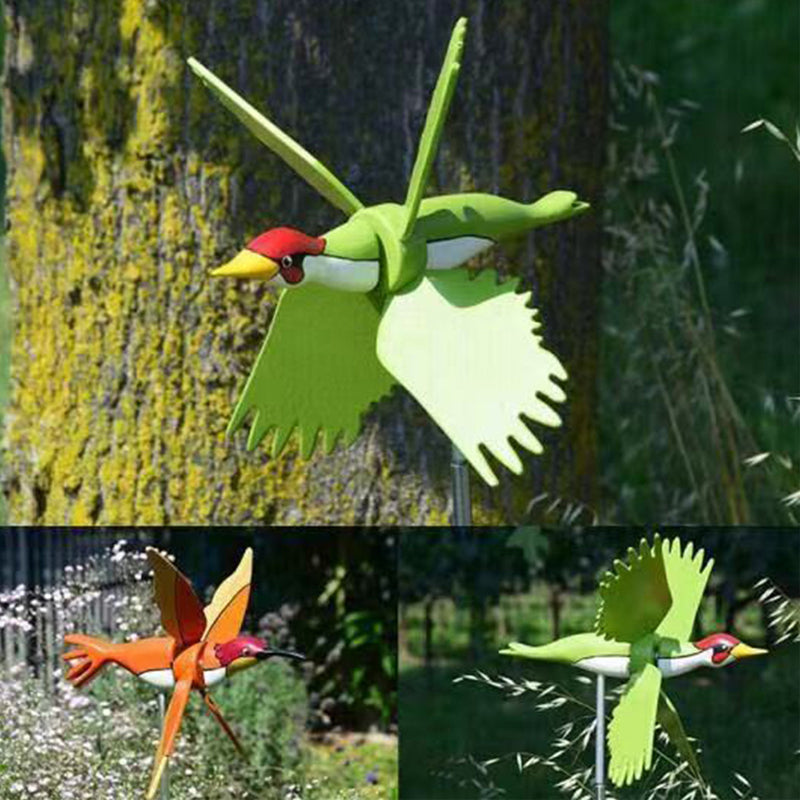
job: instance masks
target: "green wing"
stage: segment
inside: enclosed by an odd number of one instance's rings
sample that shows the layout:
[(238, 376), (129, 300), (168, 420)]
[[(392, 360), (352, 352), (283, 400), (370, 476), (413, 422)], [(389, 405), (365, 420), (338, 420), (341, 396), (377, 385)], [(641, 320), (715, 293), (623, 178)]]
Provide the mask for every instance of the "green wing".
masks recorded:
[(628, 563), (616, 560), (612, 571), (607, 572), (601, 579), (599, 590), (601, 601), (595, 625), (596, 632), (619, 641), (633, 642), (654, 631), (664, 618), (672, 605), (672, 599), (662, 556), (661, 539), (657, 534), (651, 548), (643, 538), (638, 552), (631, 547), (628, 552)]
[(332, 204), (350, 216), (364, 206), (357, 197), (318, 160), (295, 141), (271, 122), (226, 84), (194, 58), (188, 58), (188, 64), (192, 70), (217, 97), (258, 139), (275, 153)]
[(679, 754), (689, 765), (700, 783), (704, 784), (699, 764), (693, 747), (686, 734), (681, 720), (676, 709), (663, 690), (660, 695), (657, 713), (657, 721), (668, 737)]
[(561, 403), (566, 397), (553, 378), (566, 379), (566, 373), (557, 358), (543, 347), (536, 333), (535, 311), (526, 306), (531, 294), (516, 294), (516, 279), (498, 286), (496, 272), (487, 269), (471, 279), (465, 268), (426, 273), (409, 291), (390, 297), (378, 330), (377, 351), (381, 363), (418, 401), (490, 486), (499, 482), (480, 449), (481, 444), (517, 475), (522, 472), (522, 463), (509, 441), (509, 437), (531, 452), (541, 453), (543, 449), (520, 415), (547, 426), (560, 426), (559, 416), (542, 398)]
[(273, 458), (280, 453), (293, 429), (299, 428), (301, 453), (306, 458), (313, 452), (318, 432), (322, 431), (326, 452), (332, 450), (340, 433), (347, 445), (359, 434), (362, 412), (392, 388), (393, 380), (376, 359), (374, 346), (380, 315), (366, 295), (338, 291), (311, 284), (282, 292), (273, 321), (254, 367), (228, 426), (229, 435), (238, 429), (251, 410), (255, 412), (247, 445), (252, 450), (269, 430), (275, 431), (272, 447)]
[(625, 786), (640, 778), (643, 772), (651, 767), (656, 716), (662, 677), (660, 670), (653, 663), (647, 663), (639, 670), (633, 673), (612, 716), (607, 737), (610, 755), (609, 776), (613, 784), (618, 787)]
[(459, 73), (467, 20), (462, 17), (455, 24), (443, 65), (440, 72), (427, 114), (426, 119), (410, 181), (405, 202), (406, 218), (401, 238), (406, 238), (411, 235), (418, 215), (420, 203), (428, 183), (431, 170), (437, 152), (442, 131)]
[(694, 555), (691, 541), (683, 551), (679, 538), (671, 541), (664, 542), (662, 549), (663, 559), (668, 583), (673, 600), (672, 606), (655, 631), (662, 637), (675, 639), (681, 642), (689, 640), (700, 603), (714, 563), (712, 558), (703, 568), (704, 551), (700, 550)]

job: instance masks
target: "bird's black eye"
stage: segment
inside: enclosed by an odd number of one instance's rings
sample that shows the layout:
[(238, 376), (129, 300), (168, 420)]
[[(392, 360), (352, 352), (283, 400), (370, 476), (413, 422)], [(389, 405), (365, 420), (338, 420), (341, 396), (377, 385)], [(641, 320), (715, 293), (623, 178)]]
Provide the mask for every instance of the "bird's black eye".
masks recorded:
[(283, 268), (290, 268), (293, 264), (293, 259), (291, 255), (284, 255), (281, 259), (281, 264)]
[(713, 650), (715, 654), (725, 653), (731, 648), (727, 643), (723, 643), (714, 646)]

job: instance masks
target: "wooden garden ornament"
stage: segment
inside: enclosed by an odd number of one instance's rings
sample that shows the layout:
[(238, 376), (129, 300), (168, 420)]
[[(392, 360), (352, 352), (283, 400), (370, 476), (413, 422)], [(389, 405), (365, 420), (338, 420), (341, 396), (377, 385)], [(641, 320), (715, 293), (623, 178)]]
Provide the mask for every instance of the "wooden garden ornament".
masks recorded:
[(177, 570), (170, 561), (153, 548), (147, 548), (147, 556), (154, 573), (155, 596), (167, 636), (150, 638), (119, 644), (88, 636), (73, 634), (65, 637), (65, 642), (76, 647), (62, 657), (72, 664), (66, 678), (79, 688), (86, 686), (107, 663), (121, 666), (142, 680), (163, 690), (172, 689), (146, 800), (154, 799), (173, 749), (192, 689), (200, 693), (208, 710), (221, 726), (242, 756), (246, 756), (245, 751), (208, 691), (227, 677), (271, 657), (279, 656), (303, 660), (303, 656), (294, 652), (270, 648), (265, 640), (240, 634), (250, 596), (252, 569), (252, 550), (248, 548), (235, 572), (218, 587), (210, 604), (203, 608), (188, 579)]
[(568, 636), (542, 646), (512, 643), (500, 653), (511, 656), (565, 663), (601, 676), (624, 679), (627, 683), (609, 723), (607, 741), (610, 753), (609, 778), (618, 788), (632, 783), (651, 767), (656, 722), (660, 725), (698, 780), (702, 782), (699, 764), (676, 709), (662, 689), (662, 680), (685, 674), (701, 667), (724, 667), (742, 659), (768, 652), (748, 645), (727, 633), (715, 633), (697, 641), (690, 640), (695, 619), (713, 564), (713, 558), (704, 565), (704, 550), (694, 553), (691, 542), (683, 549), (680, 540), (664, 541), (657, 534), (651, 546), (643, 539), (639, 550), (629, 549), (627, 563), (617, 560), (601, 580), (599, 591), (601, 601), (593, 632)]
[(457, 21), (430, 105), (404, 204), (385, 203), (368, 207), (315, 158), (195, 59), (188, 62), (194, 72), (247, 128), (349, 219), (321, 236), (310, 236), (289, 227), (273, 228), (256, 237), (232, 261), (214, 271), (214, 275), (267, 280), (284, 289), (266, 339), (230, 421), (227, 432), (234, 433), (253, 412), (247, 447), (252, 450), (272, 430), (272, 456), (279, 456), (293, 430), (298, 428), (301, 454), (309, 458), (320, 435), (325, 450), (330, 453), (340, 437), (347, 446), (358, 436), (363, 413), (398, 383), (405, 385), (489, 486), (499, 482), (480, 445), (511, 470), (521, 474), (523, 465), (509, 440), (536, 454), (544, 448), (522, 418), (555, 428), (562, 420), (549, 403), (562, 403), (566, 397), (559, 383), (568, 377), (558, 358), (542, 346), (535, 310), (527, 306), (531, 293), (517, 294), (518, 279), (498, 283), (497, 273), (489, 268), (472, 277), (462, 263), (503, 239), (574, 216), (589, 208), (570, 191), (553, 191), (530, 205), (487, 194), (469, 193), (424, 198), (460, 67), (467, 20)]

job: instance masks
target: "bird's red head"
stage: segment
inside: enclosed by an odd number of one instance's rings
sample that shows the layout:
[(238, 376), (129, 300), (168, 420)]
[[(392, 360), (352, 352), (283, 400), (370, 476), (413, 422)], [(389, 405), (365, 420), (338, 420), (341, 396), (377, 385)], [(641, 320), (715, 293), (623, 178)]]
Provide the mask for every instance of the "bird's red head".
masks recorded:
[(715, 633), (693, 643), (698, 650), (711, 652), (711, 665), (717, 667), (725, 666), (739, 659), (765, 654), (766, 650), (749, 646), (730, 634), (724, 633)]
[(215, 646), (215, 654), (220, 663), (229, 674), (252, 666), (256, 663), (274, 656), (280, 656), (304, 661), (304, 655), (291, 651), (271, 648), (266, 640), (246, 635), (241, 635), (230, 641)]
[(268, 643), (264, 640), (251, 636), (242, 635), (228, 642), (221, 644), (217, 644), (215, 648), (215, 653), (222, 666), (226, 667), (238, 658), (264, 658), (263, 654), (268, 651)]
[(279, 276), (286, 285), (291, 286), (301, 283), (304, 277), (303, 261), (306, 256), (323, 254), (325, 247), (325, 239), (321, 237), (311, 237), (295, 229), (287, 227), (277, 227), (269, 230), (252, 239), (234, 259), (212, 273), (217, 276), (254, 277), (269, 280)]

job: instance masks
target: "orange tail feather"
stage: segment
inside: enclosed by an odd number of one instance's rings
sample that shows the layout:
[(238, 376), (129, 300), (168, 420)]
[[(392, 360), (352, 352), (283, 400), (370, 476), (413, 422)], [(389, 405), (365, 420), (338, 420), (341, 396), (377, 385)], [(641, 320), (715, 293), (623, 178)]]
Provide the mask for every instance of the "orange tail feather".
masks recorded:
[(97, 676), (102, 668), (108, 661), (108, 650), (110, 643), (104, 640), (77, 634), (72, 634), (65, 637), (65, 643), (75, 646), (75, 649), (68, 651), (61, 657), (71, 665), (65, 677), (77, 688), (82, 688)]

